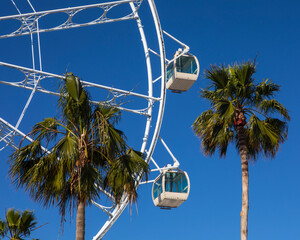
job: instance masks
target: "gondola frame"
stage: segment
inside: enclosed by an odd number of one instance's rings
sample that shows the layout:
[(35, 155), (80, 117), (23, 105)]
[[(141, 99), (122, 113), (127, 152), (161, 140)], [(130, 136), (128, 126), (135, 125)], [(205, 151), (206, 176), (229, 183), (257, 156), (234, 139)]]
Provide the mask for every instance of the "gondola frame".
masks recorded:
[[(181, 204), (187, 200), (190, 192), (190, 182), (188, 174), (184, 171), (180, 170), (168, 170), (163, 172), (154, 180), (154, 182), (152, 188), (152, 197), (154, 205), (158, 207), (165, 208), (176, 208), (180, 206)], [(187, 181), (187, 191), (186, 193), (182, 192), (170, 192), (166, 191), (165, 187), (166, 177), (166, 173), (169, 172), (184, 173), (185, 177)], [(161, 177), (162, 179), (162, 191), (155, 199), (154, 196), (154, 189), (155, 185), (160, 179)]]
[[(167, 89), (174, 91), (172, 92), (177, 92), (179, 93), (188, 91), (194, 83), (195, 83), (199, 76), (200, 68), (199, 62), (196, 56), (191, 54), (183, 54), (178, 58), (174, 60), (171, 64), (173, 64), (173, 69), (174, 73), (172, 75), (167, 81), (166, 85)], [(181, 58), (182, 57), (193, 57), (196, 63), (197, 69), (197, 74), (187, 73), (177, 71), (177, 64), (176, 64), (179, 58)], [(177, 51), (174, 56), (175, 59), (182, 52), (178, 51)], [(167, 70), (169, 66), (168, 64), (167, 68)]]

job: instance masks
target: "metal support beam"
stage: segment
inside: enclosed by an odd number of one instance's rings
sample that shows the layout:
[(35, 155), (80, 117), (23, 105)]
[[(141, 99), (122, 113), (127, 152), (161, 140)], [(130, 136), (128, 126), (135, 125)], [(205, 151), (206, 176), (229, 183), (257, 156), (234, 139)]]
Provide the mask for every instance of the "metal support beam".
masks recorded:
[[(137, 10), (140, 6), (143, 0), (124, 0), (120, 1), (88, 5), (76, 7), (65, 8), (61, 9), (44, 11), (31, 13), (0, 17), (0, 21), (10, 20), (14, 19), (20, 21), (20, 27), (14, 31), (8, 34), (0, 35), (0, 39), (5, 38), (26, 35), (39, 32), (40, 33), (60, 30), (80, 27), (89, 26), (106, 23), (114, 22), (127, 20), (134, 19), (135, 13), (130, 13), (125, 16), (113, 18), (108, 18), (107, 14), (110, 10), (119, 5), (133, 3), (136, 7)], [(37, 22), (47, 15), (56, 14), (59, 13), (63, 13), (67, 15), (67, 20), (60, 24), (54, 27), (48, 28), (43, 28), (42, 26), (38, 26)], [(76, 14), (87, 9), (91, 9), (92, 8), (97, 8), (102, 10), (98, 17), (91, 21), (82, 24), (74, 22), (73, 19)]]

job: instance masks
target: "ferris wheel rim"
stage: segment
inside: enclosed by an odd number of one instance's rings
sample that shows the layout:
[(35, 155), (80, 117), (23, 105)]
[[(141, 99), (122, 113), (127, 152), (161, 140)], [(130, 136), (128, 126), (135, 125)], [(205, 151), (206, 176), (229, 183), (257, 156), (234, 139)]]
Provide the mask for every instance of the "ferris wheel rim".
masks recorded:
[[(154, 0), (148, 0), (155, 26), (159, 48), (160, 53), (161, 73), (161, 91), (160, 96), (161, 102), (160, 100), (158, 115), (156, 124), (155, 128), (150, 147), (149, 148), (149, 152), (147, 152), (147, 156), (146, 161), (149, 163), (154, 151), (157, 142), (159, 137), (159, 134), (162, 123), (164, 110), (165, 106), (166, 96), (166, 60), (164, 44), (163, 31), (161, 27), (160, 22)], [(125, 209), (128, 203), (127, 200), (127, 196), (123, 195), (121, 204), (113, 211), (112, 215), (99, 231), (93, 238), (93, 240), (99, 240), (103, 238), (103, 237), (109, 230), (117, 220), (122, 213)], [(149, 59), (149, 50), (147, 46), (147, 42), (143, 42), (146, 41), (142, 27), (139, 27), (138, 16), (137, 22), (140, 32), (141, 37), (143, 44), (146, 60), (147, 62), (147, 56)], [(152, 77), (152, 73), (150, 78), (148, 78), (149, 84), (151, 79), (151, 85), (153, 84)], [(137, 186), (139, 185), (141, 178), (140, 178), (137, 184)], [(145, 136), (148, 134), (145, 129)], [(148, 73), (149, 75), (148, 64), (147, 66)], [(142, 153), (145, 150), (142, 148)], [(151, 66), (150, 69), (151, 72)]]

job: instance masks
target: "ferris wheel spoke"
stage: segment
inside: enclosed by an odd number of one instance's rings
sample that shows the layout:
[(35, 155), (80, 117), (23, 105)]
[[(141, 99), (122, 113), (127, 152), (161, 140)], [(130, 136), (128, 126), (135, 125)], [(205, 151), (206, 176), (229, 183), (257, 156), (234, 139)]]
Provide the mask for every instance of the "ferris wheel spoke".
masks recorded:
[[(64, 80), (65, 76), (37, 70), (20, 66), (3, 62), (0, 62), (0, 66), (2, 66), (12, 68), (17, 70), (21, 72), (25, 75), (25, 79), (21, 81), (17, 82), (0, 81), (0, 83), (7, 84), (7, 85), (18, 86), (25, 88), (32, 89), (32, 86), (34, 86), (37, 80), (35, 79), (41, 79), (40, 82), (43, 80), (51, 78)], [(84, 81), (82, 81), (83, 86), (86, 87), (91, 87), (98, 88), (110, 91), (117, 95), (114, 96), (124, 96), (124, 95), (137, 97), (151, 100), (156, 101), (162, 100), (158, 97), (152, 97), (144, 94), (138, 93), (132, 91), (126, 90), (121, 89), (95, 83)], [(41, 86), (38, 88), (42, 88)], [(46, 89), (43, 90), (46, 91)], [(49, 93), (51, 92), (50, 90)]]
[(112, 105), (114, 106), (118, 109), (122, 111), (124, 111), (140, 115), (143, 115), (147, 117), (151, 117), (152, 116), (148, 114), (148, 109), (152, 107), (154, 105), (152, 104), (147, 107), (148, 108), (140, 109), (132, 109), (123, 107), (113, 104)]
[[(123, 0), (119, 1), (115, 1), (106, 3), (87, 5), (76, 7), (65, 8), (61, 9), (36, 12), (24, 14), (15, 15), (0, 17), (0, 21), (14, 20), (18, 20), (20, 23), (20, 27), (16, 30), (11, 32), (11, 33), (0, 35), (0, 39), (5, 38), (26, 35), (34, 33), (39, 33), (74, 28), (94, 25), (113, 22), (135, 19), (135, 12), (130, 12), (124, 16), (116, 17), (112, 18), (108, 17), (108, 12), (117, 6), (124, 4), (128, 4), (133, 3), (136, 7), (136, 11), (138, 10), (143, 0)], [(37, 24), (43, 18), (52, 14), (57, 14), (62, 13), (67, 15), (67, 19), (60, 24), (53, 27), (43, 28), (43, 26)], [(73, 19), (78, 13), (91, 8), (99, 9), (103, 10), (99, 14), (94, 20), (81, 23), (77, 23)]]
[(94, 205), (100, 209), (108, 215), (109, 217), (113, 217), (112, 213), (110, 211), (108, 211), (112, 208), (114, 207), (107, 207), (103, 206), (100, 204), (94, 201), (92, 201), (93, 205)]
[[(15, 149), (18, 149), (17, 145), (14, 140), (15, 137), (17, 137), (28, 140), (28, 141), (33, 142), (33, 139), (32, 139), (22, 132), (20, 130), (9, 123), (2, 118), (0, 116), (0, 143), (3, 142), (7, 145), (6, 146), (0, 148), (0, 152), (2, 150), (8, 145), (9, 145)], [(42, 147), (42, 148), (44, 151), (48, 151), (46, 148)]]
[[(85, 81), (82, 81), (84, 87), (103, 89), (109, 92), (109, 97), (111, 98), (101, 101), (93, 101), (96, 103), (107, 102), (121, 110), (142, 115), (149, 116), (148, 111), (153, 105), (156, 102), (162, 100), (160, 98), (154, 97), (131, 91), (112, 87), (94, 83)], [(51, 90), (44, 88), (41, 83), (51, 79), (57, 80), (61, 80), (65, 79), (65, 76), (37, 70), (7, 63), (3, 62), (0, 62), (0, 66), (12, 68), (17, 70), (24, 74), (24, 79), (16, 82), (0, 80), (0, 83), (33, 91), (36, 87), (36, 91), (48, 94), (59, 96), (59, 92), (58, 88), (59, 82), (57, 85), (57, 89)], [(132, 97), (146, 100), (144, 108), (140, 109), (135, 109), (126, 107), (126, 97)], [(38, 80), (39, 84), (36, 86)], [(135, 99), (130, 99), (133, 101)]]

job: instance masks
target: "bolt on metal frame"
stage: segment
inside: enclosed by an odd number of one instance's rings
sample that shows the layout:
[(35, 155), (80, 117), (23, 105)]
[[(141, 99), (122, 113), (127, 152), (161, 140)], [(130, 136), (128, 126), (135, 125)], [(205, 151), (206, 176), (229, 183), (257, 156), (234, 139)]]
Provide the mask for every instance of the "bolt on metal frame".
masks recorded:
[[(146, 100), (147, 106), (143, 109), (130, 109), (125, 107), (117, 106), (120, 110), (146, 116), (146, 123), (144, 135), (140, 151), (147, 154), (146, 160), (149, 164), (151, 162), (156, 166), (150, 171), (154, 172), (157, 171), (161, 172), (166, 169), (171, 169), (178, 168), (179, 163), (163, 140), (159, 136), (163, 118), (166, 98), (166, 65), (174, 61), (176, 59), (168, 60), (166, 58), (163, 33), (164, 34), (183, 46), (184, 50), (177, 58), (189, 51), (189, 47), (181, 42), (171, 35), (162, 30), (157, 10), (155, 5), (154, 0), (144, 0), (148, 2), (154, 23), (157, 37), (158, 53), (148, 46), (141, 19), (138, 12), (143, 0), (125, 0), (68, 8), (38, 12), (36, 12), (29, 0), (27, 1), (33, 12), (31, 13), (22, 14), (13, 0), (11, 0), (19, 14), (11, 16), (0, 17), (0, 21), (12, 20), (13, 19), (20, 21), (20, 27), (16, 30), (4, 35), (0, 35), (0, 39), (27, 35), (31, 35), (32, 63), (32, 69), (4, 62), (0, 62), (0, 66), (12, 68), (21, 72), (25, 75), (24, 79), (18, 82), (0, 81), (0, 83), (30, 90), (31, 94), (26, 103), (16, 125), (10, 124), (0, 117), (0, 141), (17, 149), (17, 145), (13, 140), (14, 136), (24, 137), (29, 141), (34, 141), (19, 130), (20, 124), (35, 92), (41, 92), (54, 95), (59, 95), (58, 91), (53, 91), (43, 88), (40, 83), (52, 79), (64, 80), (64, 76), (46, 72), (42, 68), (42, 59), (40, 47), (40, 33), (107, 23), (129, 20), (136, 20), (140, 35), (144, 51), (147, 69), (148, 89), (148, 95), (137, 93), (133, 91), (120, 89), (89, 82), (83, 82), (84, 87), (91, 87), (104, 89), (110, 92), (112, 96), (108, 101), (112, 104), (118, 105), (116, 101), (126, 96), (131, 96)], [(96, 202), (92, 203), (108, 215), (108, 219), (92, 240), (102, 239), (103, 237), (116, 221), (126, 207), (128, 202), (126, 194), (123, 196), (120, 204), (115, 204), (113, 197), (107, 192), (99, 187), (99, 191), (105, 194), (112, 202), (112, 206), (104, 206)], [(160, 167), (152, 156), (159, 138), (162, 144), (167, 150), (175, 164), (164, 167)], [(95, 19), (89, 22), (80, 24), (73, 22), (73, 17), (79, 12), (92, 8), (98, 8), (103, 10), (103, 13)], [(44, 17), (56, 13), (65, 13), (68, 17), (66, 21), (54, 27), (42, 29), (39, 25), (39, 20)], [(132, 12), (125, 16), (114, 18), (108, 18), (107, 13), (115, 7), (122, 4), (129, 4)], [(153, 80), (150, 53), (154, 54), (160, 58), (160, 76)], [(39, 70), (36, 69), (34, 52), (33, 39), (35, 33), (38, 39), (38, 48)], [(160, 93), (153, 93), (153, 86), (156, 82), (160, 82)], [(157, 116), (153, 121), (153, 107), (155, 103), (159, 104)], [(155, 125), (151, 141), (149, 141), (150, 131), (154, 120)], [(136, 187), (140, 184), (152, 182), (151, 180), (147, 182), (141, 182), (142, 177), (140, 174)]]

